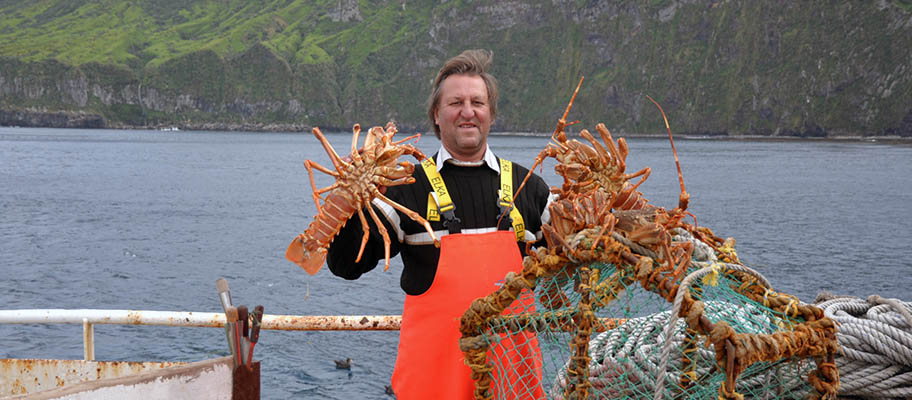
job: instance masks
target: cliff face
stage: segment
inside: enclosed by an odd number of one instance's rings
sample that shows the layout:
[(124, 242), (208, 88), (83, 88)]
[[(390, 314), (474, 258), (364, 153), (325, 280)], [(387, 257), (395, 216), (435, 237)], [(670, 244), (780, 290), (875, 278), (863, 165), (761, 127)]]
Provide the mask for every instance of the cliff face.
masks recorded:
[[(107, 126), (181, 125), (186, 127), (303, 129), (309, 125), (348, 130), (352, 124), (373, 125), (395, 119), (403, 130), (428, 130), (424, 105), (431, 81), (443, 60), (467, 48), (488, 48), (495, 52), (494, 71), (501, 85), (501, 100), (495, 130), (549, 132), (562, 112), (580, 76), (586, 77), (570, 117), (590, 129), (599, 121), (618, 133), (663, 133), (665, 128), (660, 113), (645, 96), (651, 96), (665, 108), (674, 132), (700, 134), (812, 136), (869, 135), (912, 136), (912, 4), (907, 0), (859, 2), (718, 1), (698, 0), (605, 1), (592, 0), (514, 1), (261, 1), (257, 4), (232, 0), (165, 7), (110, 1), (105, 11), (63, 1), (44, 2), (40, 7), (26, 1), (0, 4), (0, 65), (0, 108), (5, 112), (98, 117)], [(79, 41), (84, 33), (68, 35), (69, 26), (94, 18), (106, 24), (96, 35), (115, 36), (108, 45)], [(60, 119), (31, 119), (39, 124)]]

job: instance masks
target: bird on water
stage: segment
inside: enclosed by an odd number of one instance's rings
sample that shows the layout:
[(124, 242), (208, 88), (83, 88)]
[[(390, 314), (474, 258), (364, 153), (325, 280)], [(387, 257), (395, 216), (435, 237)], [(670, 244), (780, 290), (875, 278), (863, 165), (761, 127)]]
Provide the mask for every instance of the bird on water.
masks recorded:
[(352, 360), (351, 358), (347, 358), (344, 360), (334, 360), (337, 369), (344, 369), (348, 370), (351, 368)]

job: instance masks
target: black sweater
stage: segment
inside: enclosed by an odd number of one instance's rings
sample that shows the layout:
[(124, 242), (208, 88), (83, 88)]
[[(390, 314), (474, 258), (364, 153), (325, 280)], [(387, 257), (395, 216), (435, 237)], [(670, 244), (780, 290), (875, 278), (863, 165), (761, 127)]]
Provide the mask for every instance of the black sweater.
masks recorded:
[[(499, 174), (485, 165), (466, 167), (445, 163), (440, 173), (455, 205), (455, 214), (462, 222), (462, 230), (466, 233), (476, 230), (493, 230), (497, 225), (497, 219), (500, 215), (498, 204)], [(372, 205), (385, 226), (391, 241), (391, 257), (401, 253), (404, 268), (400, 281), (401, 288), (408, 294), (417, 295), (425, 292), (432, 285), (441, 251), (431, 243), (424, 227), (404, 214), (389, 207), (385, 207), (392, 216), (384, 213), (380, 207)], [(350, 218), (330, 246), (327, 258), (328, 265), (333, 274), (348, 279), (356, 279), (377, 266), (384, 258), (384, 242), (367, 210), (363, 210), (370, 225), (370, 237), (360, 262), (354, 263), (363, 235), (360, 219), (357, 214)], [(526, 231), (535, 235), (536, 240), (541, 239), (542, 216), (546, 209), (549, 195), (548, 185), (537, 175), (533, 175), (521, 192), (516, 195), (515, 203), (523, 218)], [(412, 175), (416, 180), (415, 184), (388, 187), (386, 193), (387, 197), (426, 218), (428, 195), (432, 189), (422, 168), (419, 164)], [(513, 189), (515, 193), (529, 169), (513, 163)], [(431, 226), (438, 237), (448, 233), (440, 221), (431, 221)], [(518, 242), (521, 253), (524, 254), (525, 242)]]

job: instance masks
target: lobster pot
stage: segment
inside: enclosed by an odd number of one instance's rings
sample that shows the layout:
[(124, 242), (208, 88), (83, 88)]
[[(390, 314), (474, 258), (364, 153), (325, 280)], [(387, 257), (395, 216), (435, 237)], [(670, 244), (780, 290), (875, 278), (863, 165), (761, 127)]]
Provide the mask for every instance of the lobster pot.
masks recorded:
[[(505, 312), (486, 321), (482, 337), (489, 349), (485, 356), (490, 371), (478, 379), (489, 391), (476, 391), (476, 398), (489, 397), (499, 399), (528, 398), (570, 399), (590, 398), (634, 399), (655, 398), (657, 389), (664, 399), (697, 399), (718, 398), (726, 376), (725, 366), (719, 364), (706, 336), (687, 328), (684, 318), (672, 318), (672, 303), (656, 293), (644, 288), (631, 267), (616, 268), (613, 264), (594, 263), (569, 266), (551, 276), (538, 278), (532, 291), (524, 290)], [(744, 276), (732, 272), (715, 274), (689, 287), (692, 298), (704, 304), (704, 315), (715, 324), (725, 321), (736, 333), (765, 334), (787, 331), (804, 320), (775, 310), (742, 294), (753, 283), (744, 281)], [(735, 390), (746, 398), (769, 399), (805, 399), (814, 392), (808, 382), (807, 374), (816, 368), (813, 360), (793, 358), (774, 362), (755, 362), (738, 375)]]

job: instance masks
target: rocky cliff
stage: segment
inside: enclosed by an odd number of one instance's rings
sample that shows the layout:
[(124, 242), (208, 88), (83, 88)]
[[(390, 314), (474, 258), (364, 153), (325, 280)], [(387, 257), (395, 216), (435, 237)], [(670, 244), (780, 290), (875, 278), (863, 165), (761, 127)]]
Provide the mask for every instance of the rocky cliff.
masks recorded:
[(579, 77), (586, 77), (571, 116), (590, 129), (599, 121), (618, 133), (663, 134), (662, 117), (646, 96), (656, 99), (665, 108), (674, 132), (706, 135), (823, 136), (886, 135), (912, 137), (912, 0), (884, 0), (867, 2), (710, 0), (388, 1), (218, 1), (134, 3), (122, 1), (76, 2), (59, 0), (44, 2), (9, 1), (0, 6), (0, 124), (62, 126), (102, 125), (110, 127), (176, 125), (188, 128), (302, 130), (314, 124), (330, 129), (349, 129), (352, 124), (372, 125), (395, 119), (404, 130), (428, 130), (424, 108), (429, 85), (442, 61), (466, 48), (488, 48), (495, 52), (494, 72), (501, 84), (500, 110), (495, 131), (549, 132), (564, 108)]

